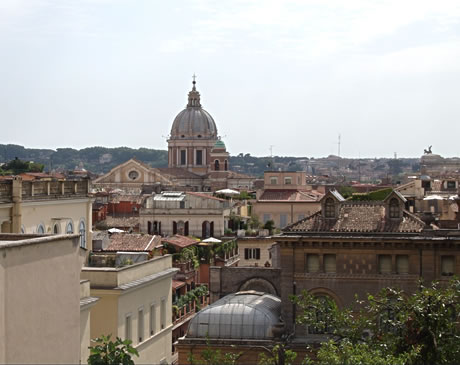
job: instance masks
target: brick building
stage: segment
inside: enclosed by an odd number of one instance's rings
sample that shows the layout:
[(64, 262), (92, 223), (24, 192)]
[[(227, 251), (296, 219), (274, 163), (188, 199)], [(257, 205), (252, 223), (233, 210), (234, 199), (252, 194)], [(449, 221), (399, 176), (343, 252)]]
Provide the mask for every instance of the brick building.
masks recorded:
[[(368, 293), (375, 293), (385, 287), (397, 287), (409, 293), (415, 291), (421, 278), (426, 281), (437, 280), (444, 281), (449, 279), (452, 275), (460, 273), (460, 231), (431, 229), (421, 220), (405, 209), (406, 198), (394, 191), (384, 201), (346, 201), (335, 191), (330, 191), (321, 201), (321, 211), (287, 227), (281, 236), (277, 237), (277, 248), (279, 256), (281, 272), (281, 285), (282, 315), (289, 331), (294, 329), (294, 316), (289, 296), (305, 290), (320, 296), (329, 296), (340, 306), (353, 305), (356, 293), (362, 299)], [(296, 328), (296, 336), (307, 335), (304, 328)]]

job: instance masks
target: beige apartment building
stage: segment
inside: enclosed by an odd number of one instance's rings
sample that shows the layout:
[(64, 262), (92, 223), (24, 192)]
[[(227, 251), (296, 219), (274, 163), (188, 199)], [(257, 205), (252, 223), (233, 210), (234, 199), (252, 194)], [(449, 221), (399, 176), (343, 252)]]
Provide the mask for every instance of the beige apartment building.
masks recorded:
[(172, 278), (178, 269), (172, 267), (172, 256), (168, 255), (154, 258), (140, 263), (119, 267), (83, 267), (81, 275), (82, 279), (89, 280), (91, 297), (100, 298), (91, 311), (91, 323), (90, 334), (91, 338), (109, 334), (133, 341), (133, 346), (139, 351), (139, 358), (135, 358), (136, 363), (170, 364), (172, 349)]
[(45, 236), (16, 234), (0, 234), (0, 363), (11, 364), (15, 363), (54, 364), (60, 363), (67, 364), (85, 363), (88, 355), (89, 338), (90, 308), (98, 300), (89, 296), (80, 282), (80, 238), (78, 234), (66, 235), (49, 235)]
[(9, 180), (0, 180), (0, 233), (49, 234), (78, 233), (80, 237), (80, 247), (84, 248), (87, 254), (91, 249), (92, 200), (89, 195), (90, 181), (85, 179), (81, 180), (56, 180), (48, 179), (44, 180), (24, 181), (20, 177), (14, 176)]
[(145, 232), (150, 234), (169, 235), (173, 235), (178, 234), (188, 236), (188, 235), (205, 238), (210, 237), (220, 237), (224, 235), (224, 231), (228, 224), (228, 219), (230, 215), (230, 202), (224, 199), (216, 198), (210, 194), (193, 192), (162, 192), (146, 199), (145, 203), (145, 207), (140, 209), (140, 218), (141, 232)]
[(256, 237), (251, 237), (239, 237), (237, 240), (238, 248), (240, 256), (240, 260), (238, 266), (242, 267), (246, 266), (259, 267), (272, 267), (272, 254), (271, 250), (272, 246), (276, 241), (272, 236), (264, 237), (260, 236)]
[(273, 220), (276, 228), (283, 228), (316, 212), (320, 209), (320, 205), (319, 201), (324, 194), (312, 189), (312, 187), (306, 184), (306, 172), (268, 171), (264, 173), (264, 189), (257, 191), (256, 201), (253, 205), (253, 209), (252, 213), (256, 215), (263, 224), (269, 220)]

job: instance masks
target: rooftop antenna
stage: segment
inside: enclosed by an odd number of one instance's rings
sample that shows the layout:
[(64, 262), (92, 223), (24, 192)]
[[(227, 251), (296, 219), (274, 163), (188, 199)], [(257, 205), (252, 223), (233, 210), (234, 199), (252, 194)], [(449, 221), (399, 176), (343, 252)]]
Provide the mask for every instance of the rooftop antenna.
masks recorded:
[(339, 132), (338, 137), (338, 143), (337, 141), (338, 147), (338, 157), (340, 157), (341, 150), (340, 152), (341, 146), (341, 135)]
[(271, 145), (269, 146), (270, 154), (270, 161), (267, 166), (268, 167), (271, 169), (275, 168), (274, 167), (273, 154), (273, 147), (275, 147), (275, 145)]

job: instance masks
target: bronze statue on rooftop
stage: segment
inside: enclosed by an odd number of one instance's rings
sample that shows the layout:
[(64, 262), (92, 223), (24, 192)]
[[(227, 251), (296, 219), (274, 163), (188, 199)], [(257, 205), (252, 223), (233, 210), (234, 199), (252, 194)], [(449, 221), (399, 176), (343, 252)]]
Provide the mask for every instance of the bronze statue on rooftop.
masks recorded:
[(424, 154), (432, 154), (432, 145), (431, 145), (427, 148), (429, 149), (424, 149)]

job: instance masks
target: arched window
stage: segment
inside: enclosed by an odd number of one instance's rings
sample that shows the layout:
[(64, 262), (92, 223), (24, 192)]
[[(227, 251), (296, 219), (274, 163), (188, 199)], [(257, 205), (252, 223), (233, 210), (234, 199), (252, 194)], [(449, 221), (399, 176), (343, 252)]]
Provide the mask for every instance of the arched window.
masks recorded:
[(40, 234), (44, 234), (45, 232), (45, 228), (43, 224), (39, 224), (37, 228), (37, 233)]
[(58, 223), (55, 223), (53, 229), (53, 233), (55, 234), (59, 234), (60, 232), (60, 227)]
[(220, 167), (219, 160), (215, 160), (214, 164), (215, 170), (215, 171), (219, 171)]
[(73, 226), (72, 222), (68, 222), (67, 226), (66, 227), (66, 234), (72, 234), (74, 233)]
[(228, 162), (226, 159), (224, 162), (224, 170), (227, 171), (228, 169)]
[(334, 218), (335, 216), (335, 207), (334, 200), (331, 198), (327, 198), (325, 204), (325, 217), (328, 218)]
[(202, 224), (202, 239), (209, 238), (211, 235), (211, 226), (209, 221), (204, 221)]
[(398, 200), (396, 198), (392, 198), (390, 201), (389, 210), (390, 208), (390, 218), (399, 218), (400, 216), (400, 209)]
[(79, 225), (80, 243), (80, 247), (85, 248), (86, 248), (86, 233), (85, 224), (83, 220), (81, 220)]
[(323, 295), (318, 295), (316, 298), (318, 299), (319, 305), (316, 310), (315, 315), (315, 321), (317, 324), (317, 326), (308, 326), (308, 333), (313, 334), (323, 334), (332, 333), (333, 329), (331, 325), (332, 320), (331, 318), (333, 307), (336, 306), (334, 300), (327, 296)]

